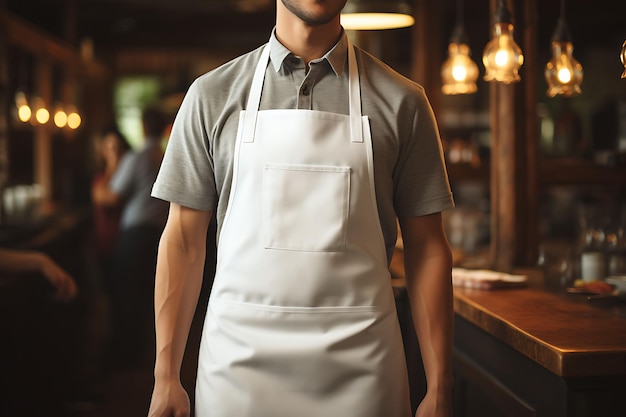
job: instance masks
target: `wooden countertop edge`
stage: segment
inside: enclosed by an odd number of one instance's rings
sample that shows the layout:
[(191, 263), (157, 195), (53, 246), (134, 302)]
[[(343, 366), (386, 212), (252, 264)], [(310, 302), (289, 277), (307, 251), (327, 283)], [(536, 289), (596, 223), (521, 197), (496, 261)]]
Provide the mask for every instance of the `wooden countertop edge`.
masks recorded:
[(456, 314), (474, 324), (480, 328), (546, 368), (557, 375), (562, 375), (562, 369), (561, 365), (563, 356), (558, 350), (546, 344), (507, 321), (501, 317), (490, 312), (479, 304), (474, 302), (468, 298), (461, 295), (455, 294), (454, 301), (454, 310)]
[(581, 377), (607, 375), (626, 375), (626, 353), (623, 349), (594, 351), (567, 351), (551, 345), (514, 325), (503, 318), (487, 310), (479, 304), (460, 294), (454, 293), (454, 310), (456, 314), (472, 323), (560, 377)]

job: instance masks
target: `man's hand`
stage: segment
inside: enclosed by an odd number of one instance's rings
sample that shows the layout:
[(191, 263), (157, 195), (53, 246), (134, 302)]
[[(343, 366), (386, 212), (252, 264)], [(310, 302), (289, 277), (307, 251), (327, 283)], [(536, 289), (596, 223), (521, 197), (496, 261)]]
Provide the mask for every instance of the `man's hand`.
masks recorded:
[(48, 256), (42, 253), (39, 258), (39, 269), (42, 274), (55, 289), (55, 294), (58, 299), (62, 301), (70, 301), (75, 297), (78, 291), (77, 287), (72, 277), (53, 260)]
[(452, 417), (451, 395), (445, 395), (441, 398), (436, 394), (431, 394), (427, 393), (418, 407), (416, 412), (415, 417)]
[(151, 400), (148, 417), (191, 417), (189, 396), (182, 386), (181, 381), (162, 381), (156, 380)]

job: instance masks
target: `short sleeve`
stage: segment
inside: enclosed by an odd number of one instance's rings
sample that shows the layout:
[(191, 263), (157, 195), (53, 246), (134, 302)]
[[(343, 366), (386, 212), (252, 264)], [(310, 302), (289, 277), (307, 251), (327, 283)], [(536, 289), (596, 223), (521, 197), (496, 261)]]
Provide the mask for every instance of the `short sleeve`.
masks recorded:
[(202, 93), (197, 79), (189, 88), (175, 118), (160, 169), (152, 190), (152, 196), (164, 200), (199, 210), (214, 210), (217, 200), (213, 163), (210, 151), (209, 123), (206, 119)]
[(394, 197), (394, 206), (399, 217), (409, 217), (420, 216), (442, 211), (453, 207), (454, 203), (448, 179), (444, 156), (435, 115), (423, 89), (418, 87), (415, 98), (415, 109), (407, 120), (406, 124), (411, 126), (401, 140), (399, 156), (394, 175), (395, 192)]

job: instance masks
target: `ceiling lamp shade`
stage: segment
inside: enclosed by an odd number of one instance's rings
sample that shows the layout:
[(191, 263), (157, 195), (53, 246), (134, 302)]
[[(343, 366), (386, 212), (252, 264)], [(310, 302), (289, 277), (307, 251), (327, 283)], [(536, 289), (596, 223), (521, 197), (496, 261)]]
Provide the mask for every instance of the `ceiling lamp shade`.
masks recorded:
[(442, 92), (447, 95), (470, 94), (477, 91), (476, 81), (479, 74), (477, 64), (470, 58), (471, 52), (468, 39), (465, 33), (464, 26), (462, 22), (462, 0), (458, 0), (457, 7), (457, 23), (452, 33), (448, 47), (448, 57), (442, 66), (441, 73), (443, 83), (442, 88)]
[(402, 28), (412, 26), (415, 21), (413, 16), (411, 7), (407, 1), (399, 0), (348, 0), (341, 14), (341, 23), (345, 30), (376, 30)]
[(506, 84), (520, 81), (521, 79), (518, 72), (524, 61), (524, 57), (520, 48), (515, 41), (513, 36), (514, 30), (510, 13), (505, 4), (505, 0), (499, 0), (498, 5), (494, 19), (494, 24), (493, 37), (486, 46), (483, 53), (483, 61), (486, 71), (484, 78), (485, 81), (491, 81), (502, 82)]
[(622, 46), (620, 54), (620, 58), (623, 66), (624, 66), (624, 71), (621, 76), (622, 79), (626, 78), (626, 40), (625, 40)]
[(545, 77), (548, 84), (547, 96), (552, 97), (559, 95), (570, 97), (581, 94), (581, 85), (583, 78), (583, 70), (582, 66), (573, 56), (573, 46), (568, 28), (564, 16), (564, 8), (565, 0), (561, 1), (561, 14), (551, 40), (552, 56), (551, 60), (546, 64), (545, 71)]

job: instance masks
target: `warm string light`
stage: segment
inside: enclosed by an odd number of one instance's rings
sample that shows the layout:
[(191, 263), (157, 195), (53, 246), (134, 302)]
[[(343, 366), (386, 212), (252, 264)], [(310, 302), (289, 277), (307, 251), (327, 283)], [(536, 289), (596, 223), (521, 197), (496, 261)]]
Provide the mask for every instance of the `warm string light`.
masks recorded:
[(18, 88), (15, 93), (13, 114), (16, 120), (25, 124), (45, 126), (55, 126), (60, 129), (76, 129), (82, 124), (82, 118), (76, 109), (75, 105), (62, 102), (60, 98), (61, 94), (54, 87), (67, 87), (66, 81), (60, 72), (55, 74), (62, 76), (55, 78), (54, 71), (52, 80), (53, 88), (52, 95), (54, 102), (54, 106), (48, 106), (44, 97), (39, 96), (36, 91), (33, 95), (30, 87), (31, 81), (30, 77), (33, 72), (32, 60), (30, 56), (23, 52), (19, 61), (18, 84)]
[(575, 96), (581, 94), (581, 85), (583, 78), (583, 70), (582, 66), (573, 56), (573, 46), (570, 34), (565, 18), (565, 0), (561, 0), (561, 14), (551, 40), (552, 54), (551, 60), (546, 64), (545, 71), (545, 77), (548, 84), (548, 88), (547, 93), (549, 97), (554, 97), (558, 95), (567, 96)]
[(15, 96), (15, 105), (17, 112), (17, 117), (21, 122), (25, 123), (29, 122), (32, 116), (32, 111), (28, 103), (25, 93), (18, 91)]
[(62, 128), (66, 126), (68, 121), (68, 116), (61, 105), (59, 104), (56, 108), (53, 119), (55, 124), (58, 128)]
[(477, 91), (476, 81), (478, 77), (479, 73), (477, 65), (470, 57), (471, 53), (468, 40), (464, 30), (463, 19), (463, 5), (462, 0), (457, 0), (457, 22), (451, 36), (448, 48), (448, 58), (442, 66), (441, 73), (443, 82), (442, 91), (445, 95), (470, 94)]
[(75, 130), (76, 129), (81, 125), (82, 121), (82, 119), (80, 115), (77, 111), (73, 110), (72, 110), (68, 112), (67, 119), (67, 126), (71, 129)]
[(50, 113), (46, 107), (43, 99), (39, 97), (35, 97), (33, 100), (33, 104), (35, 119), (39, 124), (44, 125), (49, 121), (50, 117)]
[(498, 5), (494, 19), (494, 25), (493, 38), (486, 46), (483, 53), (483, 62), (485, 66), (486, 72), (484, 77), (485, 81), (495, 81), (507, 84), (520, 81), (520, 77), (518, 72), (524, 61), (524, 57), (520, 48), (515, 41), (513, 36), (514, 30), (510, 13), (505, 4), (505, 0), (499, 0)]
[(64, 106), (59, 103), (55, 107), (52, 117), (42, 98), (37, 96), (33, 97), (31, 107), (25, 93), (19, 90), (15, 96), (15, 101), (16, 115), (18, 120), (23, 123), (27, 123), (45, 125), (52, 119), (56, 127), (61, 129), (67, 127), (73, 130), (77, 129), (82, 123), (82, 118), (74, 106)]

